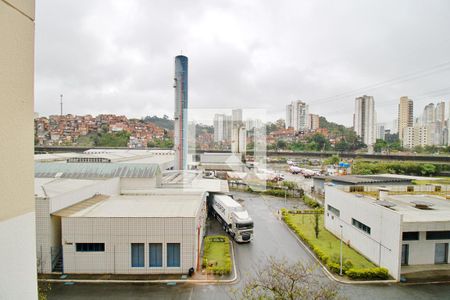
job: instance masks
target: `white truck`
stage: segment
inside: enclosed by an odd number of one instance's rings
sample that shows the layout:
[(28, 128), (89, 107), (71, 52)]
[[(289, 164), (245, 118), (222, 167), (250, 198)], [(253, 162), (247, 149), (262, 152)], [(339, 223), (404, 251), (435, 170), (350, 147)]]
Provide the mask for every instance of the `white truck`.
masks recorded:
[(210, 212), (222, 225), (223, 229), (232, 236), (236, 242), (250, 242), (253, 238), (253, 228), (254, 226), (253, 221), (246, 210), (236, 201), (230, 196), (222, 194), (214, 194), (210, 203)]

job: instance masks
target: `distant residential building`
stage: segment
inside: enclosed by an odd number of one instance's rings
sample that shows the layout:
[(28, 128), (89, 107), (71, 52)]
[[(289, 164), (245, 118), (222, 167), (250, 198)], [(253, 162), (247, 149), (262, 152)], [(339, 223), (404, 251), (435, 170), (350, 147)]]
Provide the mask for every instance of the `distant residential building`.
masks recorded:
[(225, 142), (230, 140), (231, 136), (231, 121), (232, 117), (230, 115), (222, 114), (215, 114), (214, 117), (214, 142)]
[(315, 114), (309, 114), (308, 117), (308, 129), (312, 130), (316, 130), (317, 129), (320, 127), (320, 120), (319, 115)]
[(363, 96), (355, 98), (354, 128), (355, 132), (359, 135), (364, 143), (369, 146), (369, 147), (375, 143), (376, 136), (375, 131), (376, 117), (374, 105), (374, 100), (372, 96), (363, 95)]
[(397, 118), (393, 120), (390, 127), (390, 133), (393, 134), (397, 134), (398, 132), (398, 118)]
[(298, 100), (299, 101), (294, 101), (286, 107), (286, 128), (292, 127), (294, 130), (299, 131), (308, 129), (308, 114), (309, 106), (305, 102)]
[(433, 125), (427, 125), (425, 126), (420, 126), (408, 127), (404, 128), (404, 138), (402, 142), (403, 147), (411, 149), (417, 146), (422, 146), (433, 145), (433, 137), (432, 133), (434, 129)]
[(383, 123), (378, 123), (376, 126), (376, 139), (386, 140), (385, 139), (385, 124)]
[(231, 149), (232, 153), (240, 153), (245, 154), (246, 150), (246, 128), (243, 122), (242, 109), (233, 109), (232, 112), (232, 117), (231, 140)]
[(441, 125), (445, 124), (445, 103), (446, 102), (442, 101), (438, 103), (437, 104), (435, 110), (435, 121), (441, 123)]
[(415, 127), (411, 127), (413, 126), (409, 127), (405, 127), (403, 130), (403, 134), (402, 145), (405, 149), (406, 148), (410, 149), (414, 148), (414, 131)]
[(404, 128), (413, 126), (413, 101), (407, 97), (405, 96), (400, 98), (400, 102), (398, 108), (398, 127), (399, 139), (402, 140), (403, 138), (403, 130)]
[(435, 116), (435, 108), (434, 103), (429, 103), (429, 104), (425, 106), (422, 117), (422, 120), (424, 125), (432, 123), (434, 123), (436, 119)]

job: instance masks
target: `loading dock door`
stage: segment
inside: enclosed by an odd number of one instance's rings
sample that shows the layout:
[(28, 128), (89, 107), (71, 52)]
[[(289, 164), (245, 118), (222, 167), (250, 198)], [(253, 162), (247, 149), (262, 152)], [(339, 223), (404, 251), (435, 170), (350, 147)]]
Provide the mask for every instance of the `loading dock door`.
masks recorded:
[(447, 260), (448, 254), (448, 243), (436, 243), (435, 246), (435, 264), (445, 264), (449, 261)]

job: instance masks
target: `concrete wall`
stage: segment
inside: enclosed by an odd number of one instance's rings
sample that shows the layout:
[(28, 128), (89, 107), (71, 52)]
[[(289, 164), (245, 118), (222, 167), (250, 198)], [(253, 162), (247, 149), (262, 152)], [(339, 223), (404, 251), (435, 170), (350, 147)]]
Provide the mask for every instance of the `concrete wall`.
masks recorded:
[(58, 248), (62, 246), (61, 241), (61, 218), (57, 216), (51, 216), (52, 213), (85, 200), (91, 197), (97, 193), (109, 195), (114, 195), (119, 194), (119, 177), (105, 180), (98, 180), (89, 186), (50, 198), (36, 198), (36, 255), (38, 264), (38, 272), (43, 273), (50, 273), (52, 270), (52, 251), (54, 256)]
[[(376, 264), (388, 269), (391, 275), (398, 280), (400, 276), (401, 238), (401, 224), (402, 216), (394, 211), (384, 207), (374, 204), (373, 200), (364, 197), (360, 198), (354, 194), (345, 192), (333, 187), (326, 186), (325, 199), (325, 227), (337, 236), (340, 237), (340, 225), (343, 225), (343, 240), (352, 247)], [(370, 235), (352, 225), (352, 218), (358, 220), (371, 228)], [(335, 216), (331, 211), (328, 211), (328, 204), (340, 210), (340, 217)]]
[(115, 195), (120, 194), (120, 178), (112, 178), (105, 180), (99, 180), (89, 186), (86, 186), (74, 191), (56, 196), (51, 198), (49, 204), (49, 212), (53, 213), (67, 207), (89, 198), (96, 194)]
[(152, 178), (121, 178), (120, 181), (120, 189), (122, 193), (125, 193), (131, 191), (140, 191), (151, 190), (160, 185), (161, 180), (160, 179), (161, 175), (159, 175)]
[(0, 179), (2, 190), (0, 213), (0, 299), (37, 299), (37, 288), (35, 246), (33, 163), (34, 144), (33, 133), (34, 64), (34, 0), (0, 0), (0, 99), (1, 103), (0, 116), (0, 135), (1, 147), (0, 164), (1, 168)]
[[(426, 240), (426, 231), (450, 231), (450, 222), (435, 222), (409, 223), (402, 223), (402, 230), (408, 232), (415, 231), (419, 232), (419, 241), (403, 241), (402, 244), (409, 244), (409, 254), (408, 265), (434, 264), (435, 258), (435, 243), (449, 243), (449, 240)], [(450, 263), (450, 251), (449, 251), (447, 259)], [(448, 266), (450, 270), (450, 265), (448, 265)]]
[[(129, 274), (158, 274), (187, 273), (190, 267), (195, 267), (195, 257), (194, 252), (197, 233), (196, 229), (195, 218), (70, 218), (62, 217), (62, 233), (64, 262), (64, 273), (106, 273)], [(149, 268), (149, 243), (163, 243), (163, 268)], [(166, 267), (167, 243), (181, 243), (180, 253), (181, 267), (177, 268)], [(131, 243), (144, 243), (145, 247), (144, 268), (131, 268)], [(77, 243), (105, 243), (105, 252), (75, 252)]]

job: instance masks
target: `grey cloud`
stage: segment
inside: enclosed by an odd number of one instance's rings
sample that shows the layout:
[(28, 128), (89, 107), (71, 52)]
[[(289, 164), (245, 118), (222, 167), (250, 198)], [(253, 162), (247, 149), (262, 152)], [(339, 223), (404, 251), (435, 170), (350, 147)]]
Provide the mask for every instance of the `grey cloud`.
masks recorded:
[(81, 114), (114, 113), (138, 117), (150, 114), (173, 114), (173, 58), (182, 50), (190, 59), (190, 107), (202, 108), (251, 107), (267, 108), (270, 119), (283, 118), (285, 105), (292, 100), (301, 99), (309, 103), (311, 112), (323, 115), (332, 120), (351, 125), (354, 97), (366, 93), (374, 96), (379, 119), (388, 122), (395, 117), (398, 98), (406, 94), (415, 100), (415, 112), (421, 111), (427, 102), (450, 98), (450, 67), (430, 75), (340, 97), (332, 97), (349, 91), (432, 66), (449, 60), (450, 40), (447, 35), (450, 24), (450, 2), (446, 1), (198, 1), (37, 1), (36, 36), (36, 111), (45, 115), (58, 113), (58, 94), (64, 93), (67, 113)]

